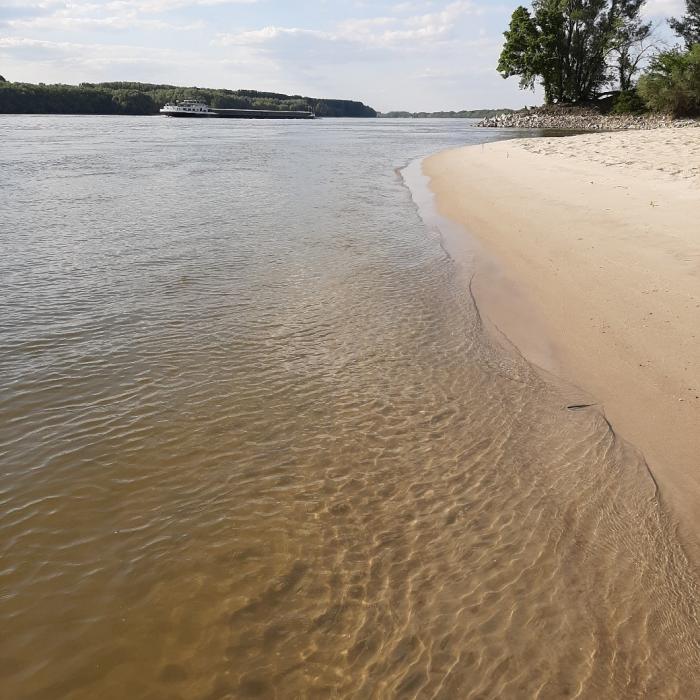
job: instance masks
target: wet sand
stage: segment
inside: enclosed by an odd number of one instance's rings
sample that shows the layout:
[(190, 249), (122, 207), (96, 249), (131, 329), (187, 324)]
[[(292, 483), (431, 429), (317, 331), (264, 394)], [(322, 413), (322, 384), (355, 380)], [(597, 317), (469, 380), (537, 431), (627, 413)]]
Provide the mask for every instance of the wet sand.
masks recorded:
[(439, 212), (467, 229), (484, 246), (483, 264), (473, 283), (482, 313), (532, 361), (591, 395), (571, 400), (597, 403), (617, 432), (641, 450), (660, 487), (660, 494), (679, 528), (682, 542), (696, 565), (700, 560), (700, 222), (700, 129), (644, 131), (502, 142), (443, 152), (424, 161), (424, 173), (429, 177)]

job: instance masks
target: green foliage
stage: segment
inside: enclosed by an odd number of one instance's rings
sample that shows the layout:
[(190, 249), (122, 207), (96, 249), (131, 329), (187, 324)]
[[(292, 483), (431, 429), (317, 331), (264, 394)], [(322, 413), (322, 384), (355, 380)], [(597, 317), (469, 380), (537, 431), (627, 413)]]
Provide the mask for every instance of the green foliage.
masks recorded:
[(87, 89), (69, 85), (54, 85), (50, 86), (19, 83), (2, 82), (0, 86), (0, 113), (51, 113), (64, 114), (69, 113), (92, 114), (113, 114), (118, 113), (118, 107), (113, 100), (112, 96), (108, 91), (92, 88)]
[(651, 25), (642, 23), (639, 17), (644, 0), (534, 0), (532, 12), (524, 7), (518, 7), (513, 13), (497, 69), (504, 78), (518, 75), (522, 89), (532, 89), (538, 80), (543, 84), (547, 103), (558, 102), (579, 103), (593, 100), (602, 87), (612, 81), (612, 57), (617, 53), (621, 68), (621, 82), (625, 82), (637, 65), (633, 60), (632, 44), (649, 36)]
[(384, 118), (455, 118), (482, 119), (505, 114), (514, 113), (513, 109), (502, 109), (498, 110), (484, 109), (482, 110), (441, 111), (437, 112), (420, 112), (392, 111), (378, 115)]
[(611, 55), (614, 63), (614, 69), (619, 87), (622, 92), (628, 92), (634, 89), (634, 80), (649, 51), (654, 47), (652, 22), (643, 22), (640, 16), (640, 12), (645, 0), (627, 3), (627, 8), (617, 26), (613, 42)]
[(693, 116), (700, 116), (700, 44), (695, 44), (689, 51), (682, 51), (677, 49), (660, 53), (653, 59), (646, 74), (640, 78), (637, 89), (641, 97), (649, 108), (658, 112), (669, 113), (676, 117)]
[(53, 85), (0, 82), (0, 113), (63, 113), (86, 114), (156, 114), (165, 103), (187, 99), (199, 99), (216, 108), (224, 108), (314, 111), (319, 116), (346, 117), (376, 117), (376, 111), (358, 101), (331, 100), (245, 90), (239, 91), (129, 82), (83, 83), (78, 86), (64, 85)]
[(133, 90), (116, 90), (112, 92), (112, 100), (118, 109), (118, 113), (134, 115), (140, 115), (153, 114), (158, 111), (158, 107), (150, 95), (145, 93)]
[(521, 89), (533, 89), (537, 77), (544, 76), (545, 68), (542, 61), (541, 43), (543, 39), (541, 30), (538, 26), (537, 19), (532, 16), (527, 8), (520, 6), (514, 12), (511, 18), (509, 28), (504, 34), (506, 40), (499, 59), (497, 70), (505, 79), (514, 76), (519, 76)]
[(679, 19), (673, 19), (669, 20), (669, 24), (679, 37), (683, 38), (686, 44), (686, 47), (690, 49), (694, 44), (700, 43), (700, 0), (686, 0), (686, 14)]
[(623, 91), (616, 95), (612, 104), (611, 113), (620, 115), (625, 114), (644, 114), (647, 110), (646, 104), (635, 89)]

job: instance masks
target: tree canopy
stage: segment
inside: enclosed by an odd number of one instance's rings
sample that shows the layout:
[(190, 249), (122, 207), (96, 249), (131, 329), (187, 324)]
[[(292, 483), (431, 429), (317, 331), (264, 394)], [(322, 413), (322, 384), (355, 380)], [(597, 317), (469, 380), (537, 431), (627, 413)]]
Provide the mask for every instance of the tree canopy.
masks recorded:
[(655, 111), (670, 113), (677, 117), (684, 117), (700, 115), (700, 42), (687, 51), (676, 49), (659, 53), (652, 60), (648, 70), (640, 80), (637, 88), (640, 95), (648, 106)]
[(544, 89), (546, 103), (559, 102), (580, 103), (592, 100), (603, 87), (617, 78), (622, 88), (627, 89), (638, 66), (636, 46), (651, 34), (651, 25), (640, 20), (640, 12), (645, 0), (533, 0), (532, 10), (521, 6), (514, 11), (509, 28), (504, 35), (506, 40), (498, 64), (498, 70), (504, 78), (519, 76), (521, 87), (531, 89), (539, 79)]
[(695, 44), (700, 44), (700, 0), (686, 0), (686, 14), (679, 19), (675, 18), (670, 20), (669, 23), (678, 36), (684, 39), (687, 47), (690, 48)]

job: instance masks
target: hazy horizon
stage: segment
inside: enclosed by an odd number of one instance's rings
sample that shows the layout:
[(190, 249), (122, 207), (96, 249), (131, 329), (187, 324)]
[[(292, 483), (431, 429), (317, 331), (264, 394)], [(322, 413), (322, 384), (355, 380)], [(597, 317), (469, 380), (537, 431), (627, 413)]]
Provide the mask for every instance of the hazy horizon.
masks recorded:
[[(504, 32), (517, 1), (489, 2), (485, 0), (410, 0), (406, 2), (322, 1), (316, 7), (290, 5), (276, 0), (51, 0), (8, 0), (0, 10), (0, 74), (11, 81), (77, 84), (118, 80), (231, 89), (248, 89), (331, 98), (360, 100), (380, 111), (444, 111), (469, 109), (516, 108), (541, 102), (541, 92), (519, 91), (517, 79), (503, 80), (495, 70)], [(682, 12), (684, 0), (649, 0), (646, 13), (657, 20)]]

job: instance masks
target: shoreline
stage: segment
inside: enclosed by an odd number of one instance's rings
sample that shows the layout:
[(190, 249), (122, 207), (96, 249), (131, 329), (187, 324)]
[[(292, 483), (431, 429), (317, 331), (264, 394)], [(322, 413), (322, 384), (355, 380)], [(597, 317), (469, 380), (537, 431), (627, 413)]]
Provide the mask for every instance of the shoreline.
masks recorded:
[(595, 109), (572, 106), (549, 106), (526, 108), (522, 110), (488, 117), (480, 121), (477, 126), (484, 128), (515, 129), (546, 129), (586, 131), (645, 130), (663, 128), (694, 128), (700, 126), (700, 120), (692, 118), (676, 118), (670, 115), (654, 113), (635, 114), (631, 113), (625, 114), (602, 113)]
[(426, 158), (421, 165), (435, 198), (435, 210), (456, 228), (447, 232), (447, 244), (456, 261), (470, 256), (478, 261), (473, 293), (484, 318), (529, 361), (569, 387), (580, 387), (583, 398), (575, 403), (596, 403), (619, 435), (643, 454), (693, 565), (700, 566), (700, 235), (694, 230), (700, 217), (700, 131), (662, 129), (653, 131), (592, 134), (555, 139), (511, 140), (443, 152)]

